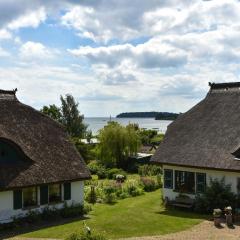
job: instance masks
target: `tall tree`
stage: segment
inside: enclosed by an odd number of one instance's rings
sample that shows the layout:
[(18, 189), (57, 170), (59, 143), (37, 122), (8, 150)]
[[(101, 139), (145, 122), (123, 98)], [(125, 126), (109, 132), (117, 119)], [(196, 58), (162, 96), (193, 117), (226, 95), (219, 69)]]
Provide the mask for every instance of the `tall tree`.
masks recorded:
[(84, 117), (84, 116), (80, 114), (79, 110), (78, 109), (78, 103), (77, 103), (72, 95), (67, 94), (65, 97), (61, 96), (60, 97), (61, 103), (61, 107), (58, 107), (55, 105), (44, 106), (40, 111), (47, 115), (53, 119), (64, 125), (67, 131), (72, 137), (76, 137), (83, 138), (85, 135), (87, 127), (88, 126), (83, 123)]
[(61, 123), (62, 117), (61, 109), (56, 106), (54, 103), (53, 105), (45, 106), (43, 106), (43, 107), (40, 111), (45, 114), (52, 118), (53, 119)]
[(115, 122), (109, 122), (107, 126), (100, 130), (99, 137), (99, 143), (97, 147), (97, 151), (99, 159), (106, 167), (113, 167), (126, 168), (128, 163), (129, 156), (136, 154), (140, 145), (139, 137), (136, 131), (133, 126), (129, 126), (125, 127)]
[(67, 94), (64, 99), (64, 97), (62, 96), (60, 97), (61, 103), (62, 123), (66, 128), (66, 129), (71, 136), (74, 137), (84, 137), (87, 127), (88, 126), (83, 123), (84, 117), (84, 116), (80, 114), (79, 110), (78, 109), (78, 103), (77, 103), (72, 95)]

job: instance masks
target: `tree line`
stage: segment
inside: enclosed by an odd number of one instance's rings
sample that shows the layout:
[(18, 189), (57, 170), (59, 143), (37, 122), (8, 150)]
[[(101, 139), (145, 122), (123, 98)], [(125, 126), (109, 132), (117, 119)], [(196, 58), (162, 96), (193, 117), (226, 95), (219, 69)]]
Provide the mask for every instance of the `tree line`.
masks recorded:
[(68, 94), (64, 96), (60, 96), (60, 106), (53, 105), (45, 106), (40, 110), (43, 114), (47, 115), (54, 120), (63, 125), (65, 129), (68, 133), (72, 141), (86, 162), (96, 159), (103, 165), (108, 168), (116, 167), (125, 169), (128, 163), (129, 157), (136, 155), (142, 144), (147, 145), (156, 144), (162, 140), (162, 135), (158, 135), (157, 131), (153, 130), (141, 130), (137, 124), (130, 124), (125, 127), (116, 122), (110, 121), (108, 123), (104, 128), (100, 130), (97, 136), (99, 142), (97, 145), (85, 144), (81, 141), (83, 138), (92, 139), (92, 134), (88, 127), (84, 122), (84, 115), (80, 113), (79, 108), (78, 110), (79, 105), (72, 95)]

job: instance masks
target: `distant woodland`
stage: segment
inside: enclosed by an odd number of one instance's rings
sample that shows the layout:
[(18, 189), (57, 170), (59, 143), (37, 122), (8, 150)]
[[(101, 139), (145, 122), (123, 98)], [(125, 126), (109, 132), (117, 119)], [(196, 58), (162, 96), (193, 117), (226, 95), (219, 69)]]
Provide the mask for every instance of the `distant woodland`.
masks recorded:
[(157, 120), (175, 120), (178, 116), (180, 114), (175, 113), (165, 112), (157, 112), (153, 111), (151, 112), (129, 112), (121, 113), (116, 116), (118, 118), (155, 118)]

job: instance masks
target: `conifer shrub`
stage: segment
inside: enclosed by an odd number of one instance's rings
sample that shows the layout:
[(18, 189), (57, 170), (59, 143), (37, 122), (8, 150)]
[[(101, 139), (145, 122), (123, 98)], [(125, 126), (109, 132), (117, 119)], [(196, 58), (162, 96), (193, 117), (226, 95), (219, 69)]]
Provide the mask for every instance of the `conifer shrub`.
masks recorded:
[(220, 179), (222, 180), (214, 179), (210, 179), (210, 185), (206, 187), (206, 191), (204, 193), (198, 194), (197, 193), (195, 204), (195, 211), (203, 213), (210, 213), (210, 215), (213, 211), (213, 209), (217, 209), (218, 208), (223, 210), (225, 207), (230, 206), (233, 208), (236, 206), (236, 202), (237, 198), (235, 194), (231, 191), (231, 185), (225, 183), (225, 178)]

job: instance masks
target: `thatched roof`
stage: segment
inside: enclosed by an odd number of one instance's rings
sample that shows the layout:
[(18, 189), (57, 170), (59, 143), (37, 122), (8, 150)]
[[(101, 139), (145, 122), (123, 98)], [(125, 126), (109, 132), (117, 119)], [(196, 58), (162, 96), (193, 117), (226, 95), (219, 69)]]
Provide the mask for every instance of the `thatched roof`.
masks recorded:
[(8, 142), (16, 147), (25, 157), (23, 162), (13, 165), (0, 163), (0, 190), (11, 188), (36, 185), (38, 184), (58, 182), (78, 180), (86, 179), (90, 178), (90, 174), (82, 158), (72, 143), (71, 143), (67, 134), (62, 126), (53, 120), (33, 108), (19, 102), (16, 97), (16, 90), (12, 91), (6, 91), (0, 90), (0, 139)]
[(235, 171), (240, 171), (240, 160), (236, 160), (236, 155), (239, 151), (240, 147), (240, 83), (210, 84), (210, 90), (205, 99), (203, 100), (187, 112), (181, 115), (171, 124), (169, 126), (164, 139), (157, 150), (151, 161), (158, 163), (205, 168)]

